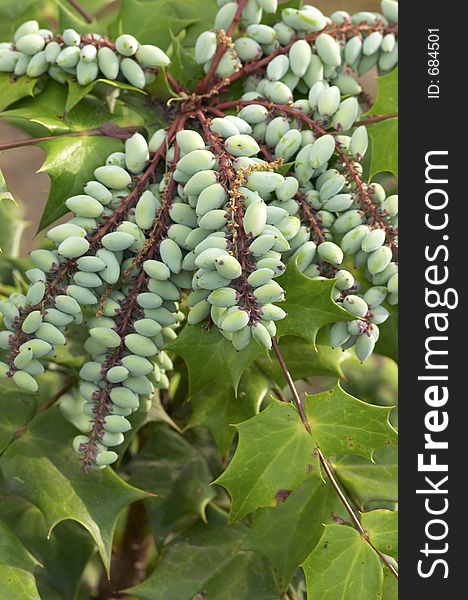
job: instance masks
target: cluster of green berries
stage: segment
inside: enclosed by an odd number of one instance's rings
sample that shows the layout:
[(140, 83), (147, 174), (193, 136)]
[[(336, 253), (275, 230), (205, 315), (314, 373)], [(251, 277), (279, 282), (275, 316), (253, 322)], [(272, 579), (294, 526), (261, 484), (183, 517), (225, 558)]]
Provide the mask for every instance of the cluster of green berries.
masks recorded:
[[(124, 151), (112, 153), (79, 194), (64, 201), (74, 217), (46, 232), (50, 246), (31, 252), (33, 267), (26, 272), (30, 289), (0, 302), (5, 330), (0, 332), (0, 377), (9, 377), (24, 391), (35, 393), (45, 364), (66, 341), (67, 326), (86, 326), (89, 336), (83, 347), (89, 358), (80, 370), (79, 396), (64, 396), (61, 411), (82, 431), (73, 444), (87, 468), (102, 468), (118, 459), (115, 451), (132, 425), (129, 417), (159, 389), (167, 388), (172, 362), (166, 350), (186, 317), (180, 303), (187, 307), (187, 326), (203, 323), (216, 328), (239, 352), (252, 343), (270, 350), (278, 322), (288, 316), (280, 305), (286, 294), (276, 280), (292, 263), (309, 279), (335, 279), (333, 299), (355, 317), (330, 327), (330, 344), (354, 349), (361, 362), (370, 356), (379, 337), (379, 325), (389, 317), (384, 301), (392, 305), (398, 302), (397, 232), (398, 200), (376, 183), (363, 182), (361, 161), (369, 147), (367, 129), (355, 124), (361, 117), (360, 86), (349, 69), (363, 72), (376, 65), (384, 71), (393, 67), (397, 59), (396, 27), (399, 5), (393, 0), (382, 0), (382, 14), (336, 12), (328, 19), (317, 8), (283, 9), (280, 21), (272, 26), (261, 23), (263, 12), (275, 13), (277, 0), (248, 0), (241, 12), (238, 2), (220, 1), (213, 31), (202, 32), (195, 45), (195, 59), (210, 73), (220, 45), (226, 49), (213, 72), (214, 85), (225, 85), (244, 68), (243, 95), (210, 112), (211, 104), (177, 115), (169, 127), (156, 131), (148, 140), (138, 132), (126, 141)], [(140, 45), (133, 36), (122, 35), (113, 43), (92, 33), (83, 37), (70, 29), (55, 37), (32, 20), (18, 28), (12, 44), (0, 44), (0, 70), (33, 77), (47, 73), (60, 82), (68, 72), (84, 86), (102, 75), (108, 79), (120, 78), (141, 89), (170, 59), (156, 46)], [(230, 30), (239, 18), (241, 35), (231, 42)], [(352, 273), (351, 262), (364, 273), (360, 283)]]
[(155, 70), (169, 65), (170, 61), (167, 55), (155, 45), (141, 45), (134, 36), (126, 34), (119, 36), (113, 45), (108, 39), (94, 33), (82, 36), (73, 29), (67, 29), (60, 35), (56, 36), (49, 30), (40, 28), (37, 21), (31, 20), (22, 24), (15, 32), (13, 42), (0, 43), (0, 72), (8, 72), (18, 77), (24, 75), (34, 78), (47, 74), (60, 83), (65, 83), (67, 75), (75, 77), (79, 85), (87, 85), (99, 78), (110, 80), (121, 80), (141, 89), (154, 79)]

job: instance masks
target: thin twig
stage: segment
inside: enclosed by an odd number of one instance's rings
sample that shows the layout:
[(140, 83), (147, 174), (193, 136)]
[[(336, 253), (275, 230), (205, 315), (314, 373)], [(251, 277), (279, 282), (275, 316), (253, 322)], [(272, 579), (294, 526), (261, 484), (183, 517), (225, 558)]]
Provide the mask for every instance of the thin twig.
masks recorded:
[[(230, 26), (223, 36), (224, 40), (218, 44), (218, 47), (214, 56), (210, 67), (207, 73), (196, 89), (196, 93), (199, 94), (204, 93), (215, 75), (216, 71), (223, 56), (228, 47), (228, 42), (227, 42), (234, 31), (241, 17), (243, 11), (247, 3), (247, 0), (238, 0), (238, 7)], [(224, 32), (219, 32), (218, 35), (219, 35)]]
[(305, 427), (308, 432), (311, 433), (311, 428), (306, 415), (302, 401), (296, 388), (283, 356), (280, 349), (276, 338), (273, 338), (272, 341), (273, 348), (275, 352), (289, 387), (293, 397), (294, 402), (298, 410), (301, 420)]
[[(379, 556), (382, 561), (390, 570), (394, 576), (398, 579), (398, 572), (388, 558), (373, 545), (366, 531), (362, 525), (357, 514), (346, 497), (337, 480), (331, 467), (321, 449), (317, 447), (317, 451), (320, 462), (334, 490), (350, 517), (353, 524), (362, 537), (366, 540)], [(292, 378), (278, 344), (277, 340), (273, 337), (273, 348), (283, 371), (292, 395), (294, 403), (297, 409), (303, 424), (308, 432), (312, 434), (311, 428), (306, 415), (302, 401)]]
[(377, 115), (373, 115), (361, 120), (354, 123), (355, 127), (363, 125), (367, 125), (383, 121), (394, 118), (398, 118), (399, 114), (397, 113), (388, 113), (390, 114)]
[(76, 0), (68, 0), (69, 4), (83, 17), (86, 22), (90, 23), (94, 21), (93, 16), (89, 13), (88, 13), (86, 9), (80, 5), (80, 3)]

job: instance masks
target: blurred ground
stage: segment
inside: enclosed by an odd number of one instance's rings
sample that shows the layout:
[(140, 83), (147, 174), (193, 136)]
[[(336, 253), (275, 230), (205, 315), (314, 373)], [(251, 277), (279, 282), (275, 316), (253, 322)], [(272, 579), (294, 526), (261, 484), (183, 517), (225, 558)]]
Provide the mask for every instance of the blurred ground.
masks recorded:
[[(49, 187), (49, 179), (47, 174), (37, 173), (45, 157), (41, 148), (26, 147), (0, 152), (0, 168), (3, 172), (8, 183), (10, 191), (23, 208), (25, 217), (30, 222), (30, 226), (26, 229), (22, 246), (23, 252), (27, 252), (33, 247), (33, 241), (42, 212), (47, 198)], [(325, 14), (330, 14), (337, 9), (346, 10), (351, 13), (362, 10), (379, 11), (380, 0), (317, 0), (313, 2), (308, 0), (307, 4), (313, 4), (322, 10)], [(24, 133), (0, 119), (0, 143), (2, 143), (27, 137)], [(368, 74), (365, 79), (365, 89), (371, 93), (375, 90), (375, 76)]]

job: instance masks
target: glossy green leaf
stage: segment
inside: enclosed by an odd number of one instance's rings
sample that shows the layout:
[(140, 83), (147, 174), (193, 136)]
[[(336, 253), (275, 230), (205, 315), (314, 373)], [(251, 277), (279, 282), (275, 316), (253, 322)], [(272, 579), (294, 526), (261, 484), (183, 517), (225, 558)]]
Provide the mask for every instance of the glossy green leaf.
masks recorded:
[(0, 111), (3, 111), (17, 101), (28, 96), (33, 96), (39, 84), (38, 80), (25, 77), (21, 77), (13, 81), (8, 73), (0, 73)]
[(1, 414), (0, 425), (0, 452), (3, 452), (14, 438), (17, 431), (21, 429), (34, 415), (37, 405), (37, 398), (29, 394), (22, 392), (15, 386), (2, 380), (2, 393), (0, 397), (0, 410)]
[(290, 404), (274, 401), (258, 415), (236, 426), (239, 436), (238, 446), (233, 458), (225, 471), (215, 482), (229, 490), (232, 500), (230, 519), (236, 520), (261, 507), (274, 506), (294, 489), (313, 476), (314, 471), (318, 470), (318, 460), (314, 454), (315, 442), (304, 427), (294, 407)]
[(306, 396), (305, 409), (312, 431), (313, 437), (326, 456), (333, 454), (352, 454), (371, 459), (377, 448), (388, 445), (396, 445), (397, 437), (396, 432), (389, 423), (388, 418), (391, 409), (387, 407), (381, 407), (365, 403), (346, 393), (338, 384), (332, 389), (319, 394)]
[(47, 525), (50, 531), (61, 521), (69, 519), (76, 521), (88, 530), (95, 542), (105, 565), (109, 566), (113, 533), (119, 512), (133, 501), (146, 497), (145, 493), (127, 484), (110, 469), (91, 472), (86, 478), (83, 474), (79, 459), (71, 447), (71, 441), (76, 432), (73, 427), (64, 421), (58, 409), (54, 408), (36, 417), (29, 426), (26, 432), (7, 448), (0, 461), (0, 467), (3, 477), (2, 486), (5, 493), (22, 496), (40, 509), (46, 518)]
[[(333, 349), (328, 345), (318, 343), (315, 347), (309, 342), (297, 337), (288, 335), (281, 338), (279, 342), (279, 347), (294, 381), (305, 379), (315, 376), (325, 376), (340, 377), (344, 375), (342, 365), (350, 356), (350, 352), (344, 352), (340, 349)], [(256, 364), (262, 372), (270, 378), (281, 388), (285, 387), (286, 381), (280, 365), (273, 353), (268, 357), (257, 359)]]
[[(85, 34), (91, 31), (97, 33), (101, 34), (105, 33), (103, 29), (100, 26), (99, 22), (94, 19), (90, 24), (65, 0), (55, 0), (59, 8), (58, 21), (58, 27), (60, 31), (70, 28), (74, 29), (80, 33)], [(88, 10), (91, 15), (93, 11)]]
[[(372, 141), (372, 153), (369, 177), (371, 178), (377, 173), (385, 171), (398, 175), (398, 117), (394, 117), (386, 120), (370, 124), (367, 126), (370, 137)], [(388, 74), (378, 78), (378, 94), (375, 102), (371, 109), (365, 116), (393, 114), (398, 112), (398, 69), (395, 69)]]
[(164, 549), (153, 573), (143, 582), (127, 591), (140, 600), (192, 600), (200, 598), (221, 598), (225, 600), (235, 600), (251, 598), (258, 600), (277, 600), (279, 595), (275, 587), (272, 571), (268, 564), (256, 553), (239, 549), (248, 530), (242, 523), (227, 527), (226, 518), (221, 509), (211, 509), (208, 514), (208, 524), (199, 523), (168, 544)]
[(319, 329), (330, 323), (355, 318), (345, 310), (340, 307), (333, 301), (331, 296), (334, 286), (334, 280), (313, 280), (301, 274), (294, 263), (289, 263), (285, 273), (277, 281), (286, 291), (286, 301), (280, 305), (287, 312), (288, 317), (278, 323), (278, 337), (286, 335), (295, 335), (315, 344), (317, 333)]
[(255, 344), (250, 344), (246, 350), (238, 353), (229, 341), (224, 338), (215, 327), (209, 330), (202, 326), (186, 326), (179, 335), (178, 339), (169, 348), (183, 358), (187, 366), (189, 374), (189, 398), (193, 406), (193, 412), (188, 426), (204, 425), (209, 428), (223, 454), (227, 454), (236, 430), (230, 426), (256, 414), (267, 389), (264, 378), (255, 370), (250, 371), (249, 367), (257, 357), (265, 355), (265, 351)]
[(378, 91), (376, 99), (370, 110), (366, 114), (366, 116), (392, 114), (398, 112), (398, 68), (396, 68), (387, 74), (378, 78)]
[(125, 467), (130, 476), (129, 483), (151, 492), (159, 496), (147, 500), (146, 505), (151, 525), (156, 539), (161, 543), (171, 531), (176, 531), (199, 518), (206, 520), (206, 507), (216, 495), (215, 487), (210, 486), (213, 477), (203, 456), (187, 441), (179, 434), (162, 424), (152, 424), (144, 433), (150, 438), (140, 453)]
[(69, 112), (71, 110), (86, 96), (92, 93), (96, 86), (100, 85), (109, 86), (117, 89), (129, 91), (145, 95), (145, 91), (124, 82), (114, 80), (110, 80), (102, 78), (97, 79), (85, 86), (80, 85), (71, 77), (67, 77), (68, 93), (67, 99), (65, 107), (65, 112)]
[(237, 394), (231, 386), (227, 386), (224, 381), (218, 378), (211, 387), (205, 388), (190, 398), (193, 408), (188, 426), (191, 427), (198, 425), (208, 427), (222, 455), (227, 456), (236, 432), (233, 425), (246, 420), (258, 413), (261, 403), (268, 391), (268, 380), (253, 366), (243, 372), (238, 388)]
[(235, 454), (227, 469), (215, 482), (228, 489), (232, 499), (231, 520), (238, 519), (260, 507), (275, 506), (277, 501), (297, 487), (318, 469), (318, 460), (314, 449), (319, 446), (326, 456), (336, 453), (358, 455), (372, 458), (374, 451), (382, 446), (396, 443), (396, 433), (388, 422), (389, 409), (366, 404), (347, 394), (338, 385), (331, 390), (306, 398), (305, 409), (312, 431), (312, 436), (307, 432), (294, 407), (288, 404), (275, 401), (258, 415), (236, 426), (239, 434), (239, 443)]
[(307, 586), (307, 600), (336, 600), (340, 598), (348, 600), (379, 600), (382, 594), (383, 574), (379, 557), (369, 544), (356, 530), (346, 526), (336, 525), (326, 525), (322, 537), (314, 550), (303, 564)]
[(171, 42), (171, 36), (180, 34), (184, 30), (188, 30), (184, 45), (193, 46), (198, 35), (207, 28), (207, 23), (212, 23), (217, 9), (215, 0), (206, 0), (202, 3), (197, 0), (123, 0), (121, 10), (117, 19), (111, 28), (111, 34), (115, 36), (125, 32), (135, 35), (142, 44), (156, 44), (164, 50), (168, 48)]
[(237, 389), (242, 373), (258, 356), (266, 354), (259, 345), (251, 344), (243, 351), (237, 352), (231, 343), (222, 336), (216, 328), (207, 329), (203, 326), (194, 326), (186, 326), (179, 335), (177, 340), (170, 346), (170, 350), (181, 356), (186, 363), (189, 371), (190, 385), (192, 394), (208, 386), (213, 380), (222, 377), (235, 389)]
[[(39, 226), (40, 230), (50, 225), (69, 211), (64, 203), (67, 198), (82, 192), (83, 187), (87, 181), (91, 179), (94, 169), (102, 165), (109, 154), (122, 149), (122, 141), (101, 136), (82, 136), (74, 138), (58, 138), (40, 143), (47, 153), (47, 158), (39, 171), (48, 173), (51, 178), (51, 187), (48, 201)], [(68, 169), (62, 168), (65, 163)]]
[(385, 502), (394, 503), (398, 500), (398, 481), (397, 477), (398, 469), (397, 448), (393, 446), (385, 446), (375, 451), (373, 458), (373, 462), (359, 456), (335, 456), (331, 458), (332, 466), (347, 489), (360, 504), (361, 509), (372, 503)]
[(368, 534), (373, 546), (385, 554), (391, 556), (396, 559), (398, 558), (398, 513), (393, 511), (385, 510), (375, 510), (361, 514), (361, 522)]
[(337, 515), (345, 516), (343, 508), (330, 484), (325, 483), (317, 474), (292, 492), (283, 502), (279, 502), (275, 508), (267, 508), (259, 510), (253, 515), (253, 524), (243, 544), (243, 548), (257, 551), (267, 557), (273, 566), (282, 590), (286, 589), (294, 573), (311, 552), (317, 543), (323, 531), (323, 524), (331, 522)]
[(4, 501), (0, 506), (0, 513), (21, 541), (41, 562), (42, 568), (36, 569), (35, 573), (40, 592), (46, 585), (50, 593), (47, 598), (54, 592), (63, 600), (74, 600), (85, 567), (95, 550), (94, 542), (83, 527), (77, 523), (70, 521), (64, 521), (57, 525), (49, 536), (44, 517), (38, 509), (20, 498), (14, 496), (14, 503), (5, 497)]
[(342, 366), (346, 377), (342, 381), (342, 385), (345, 390), (352, 395), (366, 402), (377, 405), (384, 406), (393, 406), (397, 403), (398, 393), (398, 366), (392, 359), (375, 354), (362, 364), (355, 356)]
[(4, 521), (0, 519), (0, 565), (8, 565), (8, 566), (32, 572), (40, 563), (27, 549), (18, 538), (4, 522)]
[(0, 579), (2, 587), (1, 592), (5, 599), (26, 600), (41, 600), (34, 577), (31, 573), (22, 569), (4, 565), (0, 565)]

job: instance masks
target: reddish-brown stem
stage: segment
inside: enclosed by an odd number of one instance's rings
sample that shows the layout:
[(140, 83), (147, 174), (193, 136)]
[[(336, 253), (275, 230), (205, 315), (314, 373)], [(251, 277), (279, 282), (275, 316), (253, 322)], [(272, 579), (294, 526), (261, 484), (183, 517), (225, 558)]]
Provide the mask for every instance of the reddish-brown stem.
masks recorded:
[(70, 137), (104, 136), (122, 139), (126, 139), (142, 128), (140, 127), (129, 127), (121, 128), (115, 125), (114, 126), (111, 131), (106, 131), (104, 127), (86, 130), (64, 133), (51, 136), (33, 137), (20, 140), (14, 140), (1, 144), (0, 145), (0, 151), (18, 148), (35, 145), (39, 143), (52, 140), (57, 138)]
[[(331, 467), (321, 449), (317, 447), (318, 456), (322, 467), (339, 499), (348, 513), (352, 523), (359, 533), (374, 550), (378, 555), (382, 561), (390, 570), (394, 576), (398, 579), (398, 572), (389, 559), (374, 546), (366, 531), (362, 525), (357, 514), (339, 484), (335, 476)], [(313, 435), (302, 401), (293, 380), (280, 349), (277, 340), (273, 337), (273, 348), (287, 382), (293, 398), (293, 401), (297, 409), (302, 422), (307, 431)]]
[(144, 503), (141, 499), (130, 506), (122, 539), (112, 558), (110, 580), (103, 574), (99, 586), (99, 592), (96, 600), (105, 600), (121, 598), (128, 595), (120, 591), (137, 584), (145, 578), (152, 544), (152, 537), (149, 532), (148, 519)]
[[(210, 67), (204, 78), (196, 88), (195, 93), (200, 94), (205, 93), (215, 74), (217, 69), (222, 58), (228, 47), (226, 41), (222, 41), (218, 46)], [(238, 7), (236, 13), (230, 26), (225, 33), (225, 38), (229, 38), (234, 31), (241, 17), (243, 11), (248, 0), (238, 0)]]
[[(175, 180), (171, 178), (163, 203), (157, 215), (149, 235), (148, 242), (135, 260), (135, 267), (139, 272), (136, 278), (132, 283), (132, 287), (115, 318), (117, 324), (115, 329), (121, 339), (120, 345), (109, 355), (101, 370), (104, 377), (111, 368), (120, 364), (125, 350), (124, 342), (126, 335), (132, 332), (134, 319), (141, 311), (137, 306), (137, 296), (146, 289), (149, 277), (141, 267), (142, 261), (158, 256), (159, 244), (163, 238), (169, 225), (169, 212), (172, 202), (176, 186)], [(88, 435), (88, 441), (80, 447), (85, 453), (83, 459), (83, 469), (86, 474), (89, 470), (90, 466), (94, 463), (97, 451), (97, 443), (101, 439), (104, 429), (105, 419), (111, 407), (110, 394), (115, 385), (107, 381), (105, 386), (93, 400), (94, 404), (93, 426)], [(187, 118), (184, 114), (177, 118), (172, 127), (174, 134), (183, 128)], [(180, 149), (176, 143), (174, 157), (174, 166), (176, 165), (180, 155)]]
[(81, 4), (76, 0), (68, 0), (69, 4), (83, 17), (85, 21), (89, 23), (93, 22), (93, 18)]
[(278, 344), (276, 338), (272, 338), (272, 346), (282, 370), (291, 392), (295, 406), (296, 406), (302, 422), (307, 431), (311, 434), (311, 428), (307, 418), (303, 404), (299, 394), (294, 384), (294, 382), (285, 361)]
[(297, 203), (299, 204), (301, 215), (312, 235), (312, 240), (317, 244), (322, 244), (325, 240), (325, 236), (322, 225), (311, 206), (307, 202), (302, 193), (298, 193), (295, 198)]
[[(335, 140), (335, 147), (340, 161), (346, 169), (349, 181), (355, 184), (357, 194), (361, 204), (361, 209), (370, 219), (372, 223), (385, 231), (388, 245), (392, 250), (395, 256), (397, 255), (397, 247), (395, 242), (396, 230), (388, 226), (384, 219), (385, 215), (381, 214), (378, 207), (372, 200), (366, 185), (354, 166), (353, 161), (349, 158), (338, 140)], [(266, 100), (257, 99), (253, 100), (245, 100), (229, 101), (216, 104), (217, 110), (225, 110), (229, 108), (238, 108), (242, 106), (257, 105), (267, 106), (268, 110), (281, 112), (302, 122), (315, 132), (321, 136), (329, 133), (316, 121), (301, 111), (294, 108), (289, 105), (273, 103)]]
[(398, 113), (388, 113), (390, 114), (376, 115), (370, 116), (354, 123), (354, 126), (359, 126), (364, 125), (364, 126), (375, 123), (383, 121), (394, 118), (398, 118)]
[(169, 84), (175, 93), (180, 93), (185, 91), (182, 85), (167, 71), (166, 72), (166, 77)]

